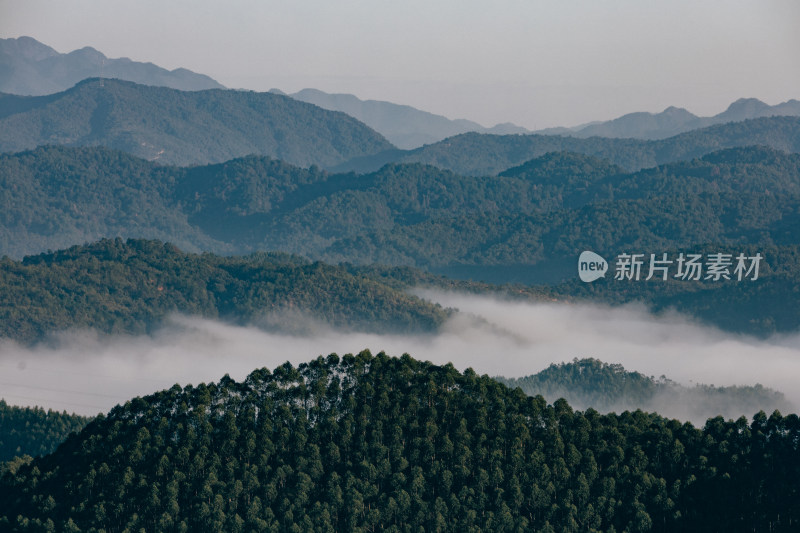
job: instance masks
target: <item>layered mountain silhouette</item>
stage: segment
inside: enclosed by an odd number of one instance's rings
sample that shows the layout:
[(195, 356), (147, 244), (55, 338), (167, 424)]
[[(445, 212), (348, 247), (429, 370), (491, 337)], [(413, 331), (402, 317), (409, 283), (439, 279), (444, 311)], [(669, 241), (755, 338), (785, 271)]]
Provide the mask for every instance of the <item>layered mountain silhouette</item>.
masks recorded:
[(116, 78), (146, 85), (161, 86), (184, 90), (220, 89), (224, 87), (208, 76), (182, 68), (167, 70), (151, 63), (138, 62), (127, 58), (109, 58), (94, 48), (86, 47), (67, 53), (61, 53), (31, 37), (24, 36), (17, 38), (0, 39), (0, 92), (22, 95), (44, 95), (66, 90), (82, 80), (93, 77)]
[(754, 98), (743, 98), (734, 102), (723, 112), (710, 117), (700, 117), (682, 108), (671, 106), (659, 113), (639, 112), (627, 114), (612, 120), (594, 122), (570, 128), (560, 127), (531, 131), (511, 123), (499, 124), (489, 129), (475, 122), (463, 119), (452, 120), (443, 116), (419, 110), (410, 106), (375, 100), (362, 100), (351, 94), (331, 94), (315, 89), (304, 89), (288, 96), (328, 109), (344, 112), (360, 120), (379, 132), (399, 148), (412, 149), (435, 143), (450, 137), (471, 132), (501, 135), (518, 134), (532, 134), (566, 136), (585, 138), (594, 136), (612, 138), (629, 138), (647, 140), (661, 140), (683, 133), (720, 124), (773, 116), (800, 116), (800, 100), (791, 100), (772, 106)]
[(627, 114), (609, 121), (593, 123), (573, 128), (556, 128), (534, 132), (536, 133), (574, 136), (584, 138), (594, 136), (617, 138), (630, 138), (654, 140), (667, 138), (682, 133), (719, 124), (757, 118), (776, 116), (800, 116), (800, 101), (794, 99), (772, 106), (754, 98), (743, 98), (734, 102), (723, 112), (711, 117), (700, 117), (684, 109), (671, 106), (659, 113), (638, 112)]
[(726, 123), (686, 132), (666, 139), (652, 140), (598, 137), (580, 138), (575, 136), (534, 134), (526, 135), (496, 135), (473, 133), (461, 134), (430, 145), (407, 151), (395, 150), (355, 159), (331, 169), (335, 171), (372, 172), (389, 163), (423, 163), (471, 176), (495, 175), (506, 169), (550, 152), (568, 151), (603, 158), (630, 171), (699, 157), (719, 149), (745, 146), (762, 145), (788, 152), (800, 152), (800, 117), (776, 116)]
[(169, 88), (147, 86), (125, 81), (94, 78), (83, 81), (67, 91), (46, 96), (32, 97), (0, 94), (0, 152), (18, 151), (50, 144), (73, 145), (102, 145), (121, 150), (149, 160), (182, 165), (219, 162), (250, 154), (268, 155), (301, 166), (317, 165), (329, 166), (392, 149), (392, 145), (372, 129), (344, 113), (328, 111), (313, 105), (275, 94), (228, 90), (181, 91)]
[[(630, 113), (609, 121), (595, 122), (574, 127), (555, 127), (533, 132), (509, 122), (488, 127), (466, 119), (451, 119), (406, 105), (376, 100), (363, 100), (351, 94), (333, 94), (310, 88), (288, 95), (276, 89), (269, 92), (283, 95), (333, 111), (341, 111), (365, 123), (401, 149), (413, 149), (464, 133), (473, 132), (502, 135), (525, 134), (557, 135), (584, 138), (593, 136), (653, 140), (664, 139), (682, 133), (719, 124), (772, 116), (800, 116), (800, 100), (791, 100), (771, 106), (755, 98), (743, 98), (734, 102), (723, 112), (711, 117), (700, 117), (684, 109), (671, 106), (659, 113), (640, 112)], [(152, 86), (160, 86), (189, 91), (224, 88), (208, 76), (180, 68), (171, 71), (150, 63), (137, 62), (126, 58), (113, 59), (88, 46), (68, 53), (61, 53), (31, 37), (0, 39), (0, 92), (19, 95), (46, 95), (66, 90), (87, 78), (114, 78)]]
[(401, 105), (385, 101), (369, 100), (362, 100), (351, 94), (331, 94), (315, 89), (304, 89), (289, 96), (298, 100), (314, 104), (326, 109), (344, 112), (363, 122), (382, 134), (397, 147), (404, 149), (410, 149), (433, 143), (454, 135), (469, 132), (504, 134), (529, 133), (528, 129), (509, 123), (499, 124), (489, 129), (475, 122), (463, 119), (449, 119), (443, 116), (420, 110), (407, 105)]
[[(394, 164), (367, 175), (329, 173), (317, 168), (302, 169), (270, 158), (251, 156), (213, 165), (185, 167), (163, 166), (102, 147), (48, 147), (0, 157), (0, 255), (18, 256), (109, 237), (143, 237), (172, 242), (187, 250), (244, 253), (261, 250), (280, 250), (335, 264), (413, 266), (452, 277), (500, 283), (568, 282), (553, 293), (554, 298), (583, 297), (613, 303), (644, 300), (661, 309), (677, 309), (724, 328), (759, 334), (794, 330), (800, 326), (800, 309), (796, 304), (800, 261), (800, 156), (760, 147), (735, 148), (709, 154), (701, 158), (630, 173), (606, 161), (580, 154), (551, 153), (494, 176), (469, 177), (419, 164)], [(679, 250), (699, 253), (762, 254), (761, 276), (756, 283), (635, 283), (622, 286), (600, 280), (590, 285), (576, 281), (575, 256), (582, 250), (594, 250), (607, 259), (621, 252), (656, 253)]]

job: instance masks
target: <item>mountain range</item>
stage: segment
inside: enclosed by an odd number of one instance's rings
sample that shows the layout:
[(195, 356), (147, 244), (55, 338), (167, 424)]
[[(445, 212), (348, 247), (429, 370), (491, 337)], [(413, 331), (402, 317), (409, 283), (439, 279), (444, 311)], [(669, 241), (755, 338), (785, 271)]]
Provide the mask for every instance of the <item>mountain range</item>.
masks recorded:
[(38, 342), (59, 331), (87, 328), (106, 334), (144, 334), (162, 327), (168, 314), (177, 313), (299, 334), (314, 326), (324, 325), (342, 330), (412, 332), (428, 332), (436, 329), (447, 318), (447, 312), (440, 307), (366, 275), (284, 254), (260, 253), (242, 257), (222, 257), (210, 254), (187, 254), (161, 241), (106, 239), (88, 245), (27, 257), (21, 263), (0, 259), (0, 292), (6, 296), (0, 306), (0, 337), (26, 343)]
[(19, 95), (38, 96), (64, 91), (87, 78), (116, 78), (146, 85), (161, 86), (184, 90), (220, 89), (224, 87), (210, 77), (182, 68), (168, 70), (150, 63), (137, 62), (127, 58), (111, 59), (92, 47), (86, 47), (67, 53), (61, 53), (31, 37), (0, 39), (0, 92)]
[(331, 94), (315, 89), (305, 89), (289, 95), (298, 100), (314, 104), (326, 109), (344, 112), (363, 122), (383, 135), (396, 146), (402, 149), (410, 149), (433, 143), (458, 134), (469, 132), (475, 132), (497, 134), (506, 134), (529, 133), (526, 129), (510, 123), (500, 124), (490, 128), (485, 127), (475, 122), (463, 119), (451, 119), (408, 106), (384, 101), (370, 100), (362, 100), (351, 94)]
[(392, 150), (356, 159), (330, 169), (339, 172), (372, 172), (389, 163), (423, 163), (462, 174), (476, 176), (495, 175), (506, 169), (550, 152), (568, 151), (605, 159), (629, 171), (696, 158), (720, 149), (745, 146), (762, 145), (789, 152), (800, 152), (800, 117), (778, 116), (726, 123), (686, 132), (666, 139), (656, 140), (624, 139), (598, 137), (580, 138), (572, 136), (532, 134), (526, 135), (494, 135), (474, 133), (461, 134), (430, 145), (408, 151)]
[(219, 162), (250, 154), (268, 155), (301, 166), (317, 165), (328, 166), (391, 149), (392, 145), (376, 132), (350, 116), (275, 94), (215, 89), (199, 91), (183, 91), (162, 87), (147, 86), (121, 80), (87, 79), (64, 92), (38, 97), (0, 94), (0, 152), (19, 151), (47, 144), (76, 145), (102, 145), (126, 151), (143, 158), (169, 164), (199, 164)]
[[(288, 95), (274, 88), (271, 92), (313, 104), (328, 110), (344, 112), (371, 127), (400, 149), (409, 150), (438, 142), (450, 137), (471, 132), (502, 135), (527, 134), (554, 135), (587, 138), (596, 136), (610, 138), (631, 138), (647, 140), (665, 139), (682, 133), (719, 124), (763, 117), (800, 115), (800, 101), (792, 100), (771, 106), (754, 98), (743, 98), (733, 103), (723, 112), (711, 117), (700, 117), (682, 108), (670, 107), (659, 113), (635, 112), (608, 121), (594, 122), (580, 126), (550, 128), (533, 132), (511, 123), (500, 124), (488, 128), (467, 119), (451, 119), (405, 105), (375, 100), (363, 100), (351, 94), (333, 94), (308, 88)], [(225, 88), (210, 77), (180, 68), (170, 71), (149, 63), (136, 62), (126, 58), (110, 59), (93, 48), (87, 47), (64, 54), (30, 37), (0, 39), (0, 92), (18, 95), (45, 95), (65, 91), (87, 78), (114, 78), (151, 86), (161, 86), (190, 91)]]
[(721, 124), (654, 141), (593, 137), (587, 138), (547, 135), (502, 135), (465, 133), (413, 150), (398, 150), (376, 131), (343, 112), (331, 111), (278, 94), (227, 90), (183, 91), (116, 80), (88, 79), (66, 91), (47, 96), (31, 97), (0, 94), (0, 152), (15, 152), (48, 144), (109, 146), (160, 163), (184, 165), (216, 163), (251, 154), (264, 155), (304, 167), (316, 165), (338, 172), (374, 172), (387, 163), (424, 163), (466, 175), (492, 175), (551, 151), (567, 151), (601, 157), (630, 171), (691, 158), (723, 148), (759, 144), (790, 152), (800, 151), (800, 117), (771, 117)]
[(469, 132), (500, 135), (525, 134), (553, 135), (583, 138), (596, 137), (653, 140), (665, 139), (682, 133), (715, 125), (771, 116), (800, 116), (800, 101), (794, 100), (771, 106), (755, 98), (743, 98), (734, 102), (723, 112), (711, 117), (700, 117), (682, 108), (670, 107), (659, 113), (638, 112), (627, 114), (613, 120), (596, 122), (571, 128), (559, 127), (533, 131), (510, 123), (501, 124), (488, 128), (475, 122), (463, 119), (454, 120), (407, 106), (384, 101), (362, 100), (351, 94), (331, 94), (315, 89), (304, 89), (288, 96), (331, 110), (344, 112), (358, 119), (382, 134), (398, 148), (409, 150), (436, 143), (450, 137)]
[[(261, 250), (279, 250), (333, 263), (408, 265), (451, 276), (495, 282), (552, 283), (575, 279), (574, 259), (581, 250), (594, 250), (605, 257), (626, 251), (639, 253), (718, 249), (766, 255), (759, 284), (662, 284), (654, 290), (649, 283), (623, 289), (602, 284), (566, 286), (559, 295), (581, 295), (618, 303), (638, 299), (696, 312), (709, 320), (753, 332), (789, 331), (800, 323), (800, 315), (791, 297), (800, 277), (792, 250), (800, 244), (800, 156), (758, 147), (735, 148), (706, 155), (700, 159), (670, 164), (630, 173), (609, 162), (581, 154), (551, 153), (491, 177), (471, 177), (419, 164), (393, 164), (366, 175), (329, 173), (317, 168), (304, 169), (264, 157), (251, 156), (213, 165), (186, 167), (163, 166), (103, 147), (47, 147), (0, 157), (0, 254), (18, 256), (109, 237), (159, 238), (189, 250), (246, 253)], [(753, 303), (766, 293), (771, 297), (759, 304), (759, 318), (741, 312), (741, 306), (726, 311), (732, 299)]]
[[(716, 117), (702, 118), (680, 109), (627, 115), (613, 121), (533, 134), (510, 124), (488, 129), (398, 105), (306, 90), (294, 95), (228, 90), (207, 77), (104, 56), (90, 47), (63, 55), (30, 38), (0, 40), (0, 105), (0, 342), (6, 355), (35, 346), (48, 352), (52, 333), (89, 329), (104, 337), (156, 334), (172, 313), (302, 335), (320, 324), (348, 331), (455, 335), (448, 320), (459, 314), (413, 294), (412, 289), (452, 289), (525, 301), (620, 304), (642, 301), (655, 314), (678, 312), (731, 333), (769, 337), (771, 347), (789, 346), (800, 327), (800, 120), (797, 100), (773, 106), (742, 99)], [(255, 370), (239, 383), (226, 374), (219, 382), (180, 386), (131, 399), (92, 419), (10, 406), (0, 398), (0, 531), (11, 531), (795, 531), (800, 520), (800, 421), (783, 394), (761, 386), (688, 387), (588, 358), (551, 366), (538, 374), (506, 379), (367, 350)], [(740, 257), (763, 260), (754, 278), (624, 279), (609, 275), (588, 283), (577, 280), (577, 255), (585, 249), (613, 260), (629, 253), (651, 258), (692, 254), (708, 260)], [(734, 335), (713, 333), (704, 349), (735, 354)], [(221, 362), (233, 360), (229, 347), (200, 338)], [(502, 357), (509, 344), (497, 343), (489, 357)], [(579, 321), (566, 321), (570, 334), (582, 335)], [(703, 421), (700, 428), (663, 415)], [(70, 393), (39, 383), (29, 389)], [(502, 332), (507, 324), (486, 320), (484, 324)], [(530, 349), (551, 350), (547, 338)], [(169, 349), (152, 353), (171, 363)]]
[(666, 138), (693, 130), (730, 122), (737, 122), (750, 119), (775, 116), (800, 116), (800, 101), (794, 99), (772, 106), (754, 98), (742, 98), (732, 103), (724, 112), (710, 117), (701, 117), (693, 114), (685, 109), (671, 106), (659, 113), (638, 112), (627, 114), (615, 119), (571, 128), (554, 128), (533, 133), (565, 135), (585, 138), (594, 136), (614, 138), (632, 138), (654, 140)]

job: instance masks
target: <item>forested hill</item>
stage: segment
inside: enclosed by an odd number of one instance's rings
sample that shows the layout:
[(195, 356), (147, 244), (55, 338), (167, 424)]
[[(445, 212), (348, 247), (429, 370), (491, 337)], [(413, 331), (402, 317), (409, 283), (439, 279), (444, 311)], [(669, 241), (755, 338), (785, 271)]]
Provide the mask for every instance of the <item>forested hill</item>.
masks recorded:
[(366, 156), (335, 167), (336, 171), (370, 172), (389, 162), (400, 163), (419, 162), (471, 176), (495, 175), (506, 169), (550, 152), (566, 151), (589, 155), (605, 159), (630, 171), (701, 157), (717, 150), (744, 146), (761, 145), (789, 152), (800, 152), (800, 117), (767, 117), (716, 125), (691, 131), (661, 140), (617, 139), (600, 137), (580, 138), (564, 136), (533, 134), (529, 135), (495, 135), (475, 133), (465, 133), (414, 150), (389, 152), (376, 156)]
[(20, 465), (0, 479), (0, 520), (6, 531), (58, 530), (259, 531), (368, 531), (372, 530), (467, 531), (793, 531), (800, 519), (796, 498), (800, 485), (800, 464), (797, 460), (800, 424), (796, 415), (756, 413), (752, 421), (712, 419), (701, 429), (640, 411), (611, 415), (573, 411), (564, 400), (551, 405), (468, 370), (462, 374), (450, 366), (439, 367), (407, 357), (363, 354), (319, 358), (307, 364), (256, 370), (240, 384), (226, 376), (218, 383), (173, 388), (127, 402), (89, 424), (81, 433), (67, 440), (54, 454)]
[[(9, 405), (0, 397), (0, 464), (15, 457), (45, 455), (53, 452), (67, 437), (70, 433), (80, 431), (91, 419), (82, 416), (38, 408), (18, 407)], [(4, 469), (0, 466), (0, 473)]]
[[(591, 297), (613, 303), (641, 300), (663, 308), (674, 307), (729, 330), (760, 334), (795, 331), (800, 325), (800, 310), (795, 303), (800, 284), (797, 256), (800, 234), (800, 156), (761, 147), (735, 148), (709, 154), (699, 159), (628, 173), (607, 161), (574, 153), (550, 153), (491, 177), (469, 177), (418, 164), (390, 165), (368, 175), (328, 173), (317, 168), (303, 169), (270, 158), (252, 156), (214, 165), (183, 168), (161, 166), (105, 147), (49, 147), (0, 157), (0, 254), (16, 257), (114, 236), (154, 238), (174, 243), (183, 250), (246, 254), (256, 250), (281, 250), (332, 263), (407, 265), (446, 275), (498, 283), (521, 282), (528, 284), (566, 282), (553, 291), (560, 299)], [(762, 254), (761, 279), (753, 283), (651, 282), (611, 283), (611, 276), (588, 285), (577, 281), (576, 260), (582, 250), (593, 250), (610, 261), (619, 253), (701, 253)]]
[[(505, 267), (528, 267), (568, 257), (571, 263), (581, 250), (621, 252), (630, 247), (650, 252), (706, 244), (800, 244), (800, 156), (762, 148), (738, 148), (707, 155), (702, 158), (627, 174), (605, 161), (577, 154), (551, 153), (494, 177), (468, 177), (422, 165), (389, 165), (371, 175), (330, 174), (315, 168), (302, 169), (263, 157), (247, 157), (222, 164), (187, 168), (163, 167), (107, 149), (50, 147), (0, 157), (0, 253), (16, 257), (111, 236), (158, 238), (192, 250), (241, 253), (254, 250), (277, 249), (333, 262), (380, 263), (440, 269), (460, 265), (500, 271)], [(535, 275), (519, 281), (535, 282)]]
[[(139, 334), (158, 328), (169, 313), (179, 313), (285, 330), (291, 326), (298, 333), (312, 321), (341, 328), (371, 331), (431, 331), (446, 319), (446, 312), (437, 306), (375, 280), (349, 272), (345, 269), (282, 254), (261, 253), (243, 257), (224, 257), (183, 253), (171, 245), (153, 241), (116, 239), (25, 258), (22, 262), (0, 259), (0, 291), (5, 295), (0, 305), (0, 336), (26, 342), (38, 341), (49, 333), (72, 328), (92, 328), (101, 332)], [(287, 314), (293, 319), (288, 323), (283, 320)]]
[(536, 374), (518, 378), (495, 378), (512, 388), (519, 387), (528, 395), (542, 395), (549, 403), (563, 398), (572, 406), (579, 409), (593, 408), (601, 412), (634, 410), (640, 409), (683, 420), (704, 420), (720, 415), (727, 419), (736, 418), (743, 413), (759, 410), (770, 412), (777, 410), (784, 412), (793, 412), (797, 409), (785, 397), (783, 393), (759, 385), (718, 387), (707, 384), (698, 384), (692, 387), (686, 387), (663, 376), (656, 378), (633, 371), (628, 371), (619, 364), (610, 364), (591, 358), (552, 365)]
[(125, 81), (93, 78), (82, 81), (69, 90), (48, 96), (26, 97), (0, 94), (0, 152), (19, 151), (49, 144), (78, 145), (101, 145), (121, 150), (146, 159), (171, 164), (191, 165), (219, 162), (250, 154), (271, 156), (299, 166), (332, 166), (354, 158), (373, 154), (393, 148), (383, 137), (362, 123), (344, 113), (330, 111), (280, 95), (247, 91), (223, 90), (183, 91), (162, 87), (145, 86)]

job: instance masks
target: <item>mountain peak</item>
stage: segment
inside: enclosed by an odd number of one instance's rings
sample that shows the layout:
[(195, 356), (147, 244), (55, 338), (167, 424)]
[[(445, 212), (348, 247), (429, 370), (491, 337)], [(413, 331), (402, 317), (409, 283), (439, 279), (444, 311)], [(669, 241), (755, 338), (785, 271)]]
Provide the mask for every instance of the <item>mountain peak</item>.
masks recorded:
[(769, 110), (770, 106), (760, 100), (753, 98), (740, 98), (732, 103), (724, 112), (717, 115), (713, 118), (720, 120), (727, 121), (739, 121), (760, 116), (765, 112)]
[(80, 49), (75, 50), (67, 54), (66, 57), (75, 60), (87, 63), (93, 65), (101, 64), (108, 59), (105, 55), (94, 48), (87, 46)]
[(669, 106), (660, 114), (667, 116), (689, 116), (694, 117), (696, 116), (687, 110), (687, 109), (674, 106)]
[(16, 38), (0, 39), (0, 54), (4, 53), (13, 56), (17, 56), (28, 60), (37, 61), (50, 57), (60, 55), (57, 51), (29, 36), (23, 36)]
[(69, 89), (86, 77), (118, 78), (146, 85), (163, 86), (190, 91), (225, 87), (209, 77), (184, 69), (168, 70), (150, 63), (134, 61), (128, 58), (109, 58), (95, 48), (88, 46), (62, 54), (31, 37), (22, 37), (15, 39), (0, 39), (0, 55), (4, 67), (0, 72), (0, 92), (22, 95), (43, 95), (56, 93)]

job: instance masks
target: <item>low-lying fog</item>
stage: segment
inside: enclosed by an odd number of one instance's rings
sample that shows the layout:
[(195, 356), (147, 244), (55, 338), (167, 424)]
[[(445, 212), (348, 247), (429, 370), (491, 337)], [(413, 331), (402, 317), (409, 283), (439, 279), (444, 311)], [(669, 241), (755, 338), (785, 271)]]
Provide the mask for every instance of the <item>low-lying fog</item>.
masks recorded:
[[(655, 317), (639, 307), (610, 308), (597, 306), (511, 302), (480, 296), (425, 291), (421, 296), (460, 310), (437, 334), (412, 336), (344, 333), (317, 326), (306, 337), (271, 333), (254, 328), (237, 327), (208, 320), (175, 316), (155, 335), (106, 337), (89, 332), (71, 332), (29, 349), (8, 341), (0, 343), (0, 397), (15, 405), (35, 405), (84, 414), (103, 412), (130, 398), (172, 386), (219, 380), (226, 372), (239, 381), (257, 367), (273, 368), (288, 360), (297, 364), (323, 354), (357, 352), (365, 348), (397, 355), (407, 352), (416, 358), (442, 364), (451, 361), (460, 371), (470, 366), (479, 373), (517, 377), (537, 373), (553, 362), (592, 357), (655, 377), (663, 375), (682, 384), (751, 385), (758, 383), (784, 392), (793, 405), (800, 405), (800, 334), (760, 340), (728, 334), (693, 323), (690, 319), (676, 315)], [(674, 406), (664, 406), (671, 416), (692, 419)], [(741, 413), (751, 418), (757, 409)]]

